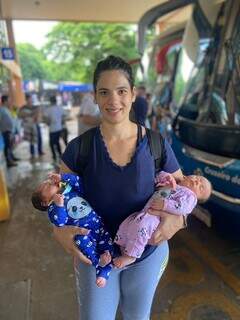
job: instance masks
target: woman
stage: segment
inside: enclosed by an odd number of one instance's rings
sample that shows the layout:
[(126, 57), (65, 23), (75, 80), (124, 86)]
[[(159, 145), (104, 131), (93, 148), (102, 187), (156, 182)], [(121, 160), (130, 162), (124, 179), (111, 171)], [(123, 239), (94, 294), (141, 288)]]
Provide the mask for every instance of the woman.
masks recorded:
[[(129, 114), (132, 104), (135, 100), (136, 95), (131, 67), (119, 57), (109, 56), (104, 60), (100, 61), (95, 69), (93, 82), (95, 99), (100, 109), (102, 117), (102, 123), (96, 130), (93, 140), (87, 166), (83, 173), (85, 197), (96, 211), (103, 217), (106, 226), (113, 237), (122, 221), (132, 213), (141, 209), (153, 193), (155, 172), (154, 161), (151, 155), (144, 127), (129, 121)], [(162, 218), (162, 222), (151, 241), (152, 246), (148, 246), (140, 260), (124, 269), (114, 269), (111, 274), (106, 287), (100, 289), (96, 287), (94, 279), (95, 275), (93, 266), (86, 265), (90, 263), (73, 244), (73, 238), (75, 234), (85, 234), (87, 229), (67, 227), (54, 229), (55, 236), (67, 252), (77, 257), (76, 268), (76, 274), (80, 315), (79, 320), (114, 320), (119, 301), (124, 320), (147, 320), (150, 316), (151, 305), (158, 282), (166, 266), (168, 258), (168, 245), (166, 240), (172, 237), (183, 225), (183, 218), (165, 214)], [(70, 142), (62, 158), (62, 171), (78, 173), (79, 169), (77, 160), (81, 139), (81, 135)], [(166, 141), (163, 152), (164, 158), (162, 170), (172, 173), (177, 180), (183, 177), (175, 156)]]

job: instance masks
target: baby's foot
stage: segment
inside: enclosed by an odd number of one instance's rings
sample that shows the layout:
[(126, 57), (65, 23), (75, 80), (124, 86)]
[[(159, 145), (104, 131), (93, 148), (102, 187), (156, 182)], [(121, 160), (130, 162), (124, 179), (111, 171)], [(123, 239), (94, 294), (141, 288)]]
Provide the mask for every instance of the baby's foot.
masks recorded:
[(99, 287), (104, 287), (106, 284), (106, 279), (102, 277), (98, 277), (96, 280), (96, 285)]
[(120, 256), (114, 259), (113, 260), (113, 264), (118, 268), (122, 268), (134, 262), (137, 259), (134, 257), (132, 257), (125, 255), (121, 256)]
[(102, 268), (103, 267), (110, 263), (111, 261), (111, 255), (109, 251), (105, 251), (104, 253), (100, 255), (99, 264)]

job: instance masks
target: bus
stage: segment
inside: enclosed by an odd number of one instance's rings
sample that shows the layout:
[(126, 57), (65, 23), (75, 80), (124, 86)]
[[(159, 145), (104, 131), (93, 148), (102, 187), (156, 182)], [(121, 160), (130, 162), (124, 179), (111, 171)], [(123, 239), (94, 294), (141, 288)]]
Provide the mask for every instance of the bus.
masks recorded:
[[(236, 0), (218, 1), (211, 1), (203, 0), (192, 3), (192, 12), (191, 17), (186, 24), (183, 34), (177, 64), (174, 70), (171, 97), (168, 103), (173, 117), (172, 146), (185, 174), (197, 173), (206, 176), (211, 182), (213, 186), (212, 196), (205, 206), (205, 217), (200, 216), (209, 226), (214, 225), (222, 231), (232, 235), (237, 235), (240, 225), (240, 109), (240, 49), (240, 22), (238, 18), (240, 13), (240, 2)], [(158, 6), (158, 11), (166, 13), (166, 3)], [(139, 23), (139, 30), (143, 30), (144, 17)], [(172, 7), (174, 2), (178, 4), (182, 1), (172, 1)], [(161, 9), (163, 5), (165, 10)]]

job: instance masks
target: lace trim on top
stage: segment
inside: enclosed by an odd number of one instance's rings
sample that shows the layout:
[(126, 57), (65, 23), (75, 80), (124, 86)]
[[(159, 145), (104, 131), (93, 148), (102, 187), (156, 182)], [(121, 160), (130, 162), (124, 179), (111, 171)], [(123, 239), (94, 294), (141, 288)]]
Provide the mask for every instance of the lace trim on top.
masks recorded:
[(98, 127), (99, 134), (101, 142), (104, 148), (107, 158), (108, 162), (112, 164), (115, 167), (121, 170), (123, 170), (129, 166), (133, 163), (137, 155), (146, 143), (147, 139), (146, 135), (142, 136), (142, 133), (139, 134), (140, 131), (138, 130), (141, 130), (141, 126), (139, 124), (138, 126), (137, 145), (135, 151), (132, 156), (130, 160), (126, 164), (122, 166), (115, 163), (112, 159), (110, 155), (108, 150), (101, 132), (100, 127)]

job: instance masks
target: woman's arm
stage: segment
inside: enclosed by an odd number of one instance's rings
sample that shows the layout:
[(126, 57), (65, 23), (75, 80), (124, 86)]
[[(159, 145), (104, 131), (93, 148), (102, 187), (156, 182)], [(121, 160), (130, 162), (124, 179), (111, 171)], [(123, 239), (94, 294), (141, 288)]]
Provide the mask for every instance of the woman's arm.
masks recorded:
[(178, 170), (172, 173), (171, 173), (177, 182), (181, 181), (183, 178), (183, 174), (181, 169), (178, 169)]
[(75, 245), (73, 240), (74, 238), (77, 234), (86, 235), (88, 234), (88, 230), (84, 228), (74, 227), (76, 226), (70, 226), (58, 227), (54, 226), (53, 229), (53, 233), (54, 237), (60, 244), (68, 254), (70, 254), (74, 257), (78, 258), (78, 259), (87, 264), (91, 264), (91, 261), (85, 257), (82, 253)]
[[(58, 227), (54, 226), (53, 229), (53, 233), (54, 237), (60, 244), (65, 250), (66, 252), (70, 254), (74, 257), (76, 257), (83, 262), (91, 265), (91, 261), (84, 256), (74, 243), (74, 239), (75, 235), (79, 234), (84, 235), (88, 234), (88, 230), (84, 228), (80, 228), (75, 226), (70, 226)], [(61, 174), (62, 173), (72, 173), (74, 174), (73, 170), (72, 172), (62, 161), (60, 169)]]
[(162, 211), (157, 215), (161, 217), (161, 221), (158, 227), (154, 233), (153, 233), (152, 237), (149, 242), (149, 244), (154, 245), (158, 245), (163, 241), (171, 239), (175, 234), (178, 231), (184, 228), (185, 226), (184, 216), (182, 215), (173, 215)]

